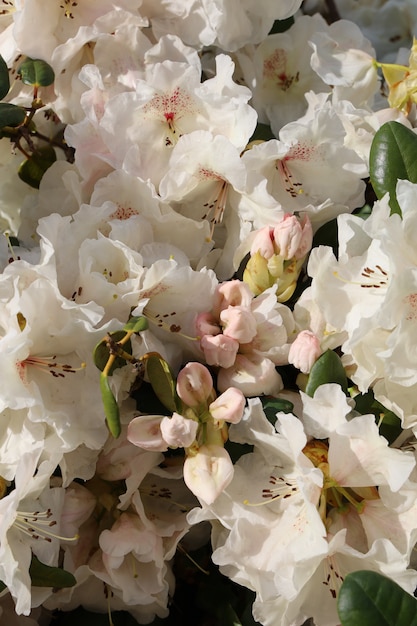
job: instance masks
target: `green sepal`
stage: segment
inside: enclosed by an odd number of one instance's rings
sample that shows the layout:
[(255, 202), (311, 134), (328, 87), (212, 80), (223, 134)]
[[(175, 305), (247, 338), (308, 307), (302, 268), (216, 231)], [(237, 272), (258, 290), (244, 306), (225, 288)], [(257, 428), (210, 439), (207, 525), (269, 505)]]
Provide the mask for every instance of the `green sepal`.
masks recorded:
[(131, 317), (122, 329), (127, 332), (140, 333), (148, 328), (148, 322), (147, 318), (143, 316), (137, 317)]
[(9, 71), (6, 63), (3, 57), (0, 54), (0, 99), (3, 99), (8, 93), (10, 89), (10, 84)]
[(46, 565), (39, 561), (40, 560), (33, 554), (29, 572), (31, 579), (32, 585), (36, 587), (41, 587), (66, 588), (74, 586), (77, 582), (73, 574), (63, 569), (56, 567)]
[(22, 107), (9, 103), (0, 103), (0, 128), (2, 129), (8, 127), (14, 128), (20, 126), (24, 121), (26, 117), (26, 111)]
[(46, 171), (56, 160), (55, 150), (50, 146), (46, 146), (46, 147), (38, 149), (26, 160), (21, 164), (18, 170), (18, 174), (21, 179), (22, 180), (32, 187), (38, 189), (42, 178)]
[(347, 377), (340, 358), (335, 352), (329, 349), (318, 358), (311, 369), (305, 391), (310, 397), (313, 397), (316, 390), (321, 385), (329, 383), (338, 383), (346, 395), (348, 391)]
[(156, 355), (149, 355), (146, 361), (146, 373), (149, 380), (156, 395), (162, 404), (171, 412), (175, 412), (180, 405), (180, 402), (176, 392), (176, 384), (169, 366), (167, 362), (161, 357)]
[(119, 438), (121, 431), (119, 408), (109, 384), (108, 377), (101, 372), (100, 379), (100, 387), (103, 404), (108, 427), (111, 434), (114, 438)]
[[(103, 371), (106, 366), (111, 354), (105, 338), (94, 347), (93, 356), (94, 363), (99, 370)], [(109, 376), (113, 374), (115, 370), (126, 365), (126, 361), (123, 357), (116, 356), (116, 357), (111, 367), (107, 373)], [(108, 333), (115, 343), (120, 342), (125, 337), (126, 333), (124, 330), (121, 330)], [(122, 347), (125, 352), (131, 355), (132, 353), (132, 347), (130, 338)]]
[(370, 178), (373, 188), (378, 199), (389, 193), (390, 199), (389, 203), (392, 213), (402, 214), (396, 196), (396, 187), (398, 179), (404, 179), (417, 184), (417, 136), (412, 130), (396, 121), (391, 121), (382, 125), (375, 135), (373, 139), (370, 151)]
[(47, 86), (51, 85), (55, 79), (55, 75), (51, 66), (46, 62), (40, 59), (33, 59), (28, 57), (20, 66), (17, 71), (17, 72), (21, 77), (24, 84), (36, 87)]
[(417, 626), (417, 600), (405, 591), (395, 582), (373, 571), (362, 570), (347, 575), (339, 591), (337, 603), (337, 607), (342, 626)]

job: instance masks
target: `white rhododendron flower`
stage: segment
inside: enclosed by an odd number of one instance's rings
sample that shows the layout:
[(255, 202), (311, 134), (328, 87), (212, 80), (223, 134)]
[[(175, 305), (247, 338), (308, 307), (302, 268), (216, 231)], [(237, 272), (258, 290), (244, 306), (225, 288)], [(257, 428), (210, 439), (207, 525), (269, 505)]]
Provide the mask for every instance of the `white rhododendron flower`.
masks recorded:
[(15, 626), (49, 626), (98, 612), (144, 625), (163, 620), (199, 625), (228, 619), (246, 624), (250, 612), (261, 626), (334, 626), (343, 620), (336, 608), (347, 575), (360, 570), (396, 581), (407, 595), (416, 589), (417, 496), (417, 362), (415, 344), (417, 309), (417, 176), (414, 156), (417, 126), (417, 9), (412, 0), (65, 0), (46, 4), (38, 0), (0, 0), (0, 503), (0, 621)]

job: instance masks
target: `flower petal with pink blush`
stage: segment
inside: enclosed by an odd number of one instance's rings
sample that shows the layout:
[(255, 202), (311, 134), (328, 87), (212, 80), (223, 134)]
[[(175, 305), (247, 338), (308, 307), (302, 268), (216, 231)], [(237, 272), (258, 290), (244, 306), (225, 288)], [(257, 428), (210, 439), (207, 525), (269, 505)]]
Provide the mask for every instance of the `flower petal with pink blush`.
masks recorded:
[(302, 372), (306, 374), (310, 372), (311, 368), (322, 352), (320, 345), (320, 341), (314, 333), (307, 330), (305, 330), (300, 332), (290, 347), (288, 358), (289, 362)]
[(155, 451), (166, 451), (168, 447), (161, 433), (161, 422), (164, 416), (146, 415), (133, 418), (128, 426), (127, 439), (133, 444), (146, 450)]
[(216, 400), (209, 405), (209, 410), (215, 421), (225, 421), (236, 424), (240, 421), (243, 415), (243, 411), (245, 406), (245, 397), (241, 391), (230, 386), (226, 391), (219, 396)]
[(220, 318), (224, 326), (223, 331), (223, 335), (231, 337), (240, 343), (249, 343), (255, 337), (257, 330), (257, 324), (254, 316), (248, 307), (236, 306), (230, 306), (220, 313)]
[(223, 447), (215, 445), (205, 445), (200, 447), (198, 453), (192, 456), (188, 456), (184, 463), (184, 480), (189, 489), (201, 500), (207, 504), (212, 504), (215, 500), (227, 486), (233, 478), (234, 468), (228, 453)]
[(196, 438), (198, 427), (199, 426), (197, 422), (193, 420), (185, 418), (181, 415), (175, 412), (174, 412), (171, 418), (165, 417), (162, 419), (160, 427), (163, 438), (169, 446), (174, 448), (181, 447), (185, 448), (192, 445)]
[(178, 374), (176, 387), (178, 395), (184, 403), (191, 407), (196, 406), (207, 401), (213, 389), (213, 381), (210, 372), (205, 366), (198, 362), (189, 362)]
[(230, 368), (234, 364), (239, 347), (239, 342), (230, 337), (221, 334), (216, 336), (206, 335), (202, 337), (200, 344), (204, 354), (207, 364), (219, 366), (223, 368)]

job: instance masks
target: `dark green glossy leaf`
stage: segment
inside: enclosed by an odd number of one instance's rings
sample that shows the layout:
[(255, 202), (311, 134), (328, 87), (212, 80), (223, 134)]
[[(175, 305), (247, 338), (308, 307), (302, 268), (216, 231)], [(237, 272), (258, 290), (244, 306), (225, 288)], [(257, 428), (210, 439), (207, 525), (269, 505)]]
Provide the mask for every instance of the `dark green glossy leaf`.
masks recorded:
[(280, 33), (287, 31), (294, 23), (294, 17), (289, 17), (289, 18), (282, 20), (276, 20), (273, 25), (272, 29), (270, 30), (269, 35)]
[(23, 162), (20, 166), (18, 172), (19, 177), (25, 182), (32, 187), (38, 189), (43, 175), (56, 160), (55, 150), (51, 146), (47, 146), (38, 150), (31, 155), (31, 157)]
[(276, 398), (269, 396), (260, 397), (264, 412), (267, 418), (272, 425), (275, 425), (276, 421), (276, 414), (279, 412), (292, 413), (294, 406), (290, 401), (284, 399)]
[(9, 91), (10, 87), (9, 71), (6, 63), (3, 57), (0, 54), (0, 99), (2, 99), (6, 96)]
[(329, 383), (338, 383), (346, 394), (348, 387), (346, 374), (339, 356), (333, 350), (328, 350), (320, 356), (313, 366), (310, 372), (305, 392), (310, 396), (313, 397), (316, 390), (321, 385)]
[(363, 570), (349, 574), (345, 579), (339, 591), (337, 604), (339, 616), (343, 626), (417, 626), (417, 603), (416, 599), (391, 580), (375, 572)]
[(241, 622), (237, 616), (235, 611), (229, 602), (226, 606), (222, 606), (220, 612), (219, 610), (220, 616), (220, 622), (221, 626), (242, 626)]
[(401, 210), (396, 197), (396, 184), (399, 179), (405, 179), (417, 184), (417, 136), (412, 130), (397, 122), (391, 121), (386, 123), (375, 133), (370, 152), (370, 179), (376, 195), (379, 199), (388, 192), (390, 196), (390, 202), (391, 212), (401, 214)]
[(313, 240), (313, 247), (317, 247), (323, 245), (332, 247), (334, 253), (337, 258), (338, 254), (338, 230), (337, 219), (332, 219), (320, 227), (315, 234)]
[(40, 562), (37, 557), (33, 555), (30, 567), (29, 572), (33, 586), (41, 587), (65, 588), (74, 586), (76, 583), (75, 577), (69, 572), (60, 568), (46, 565)]
[(169, 411), (173, 412), (177, 410), (177, 402), (176, 385), (172, 374), (168, 364), (162, 357), (155, 355), (150, 355), (146, 360), (146, 372), (149, 380), (156, 395), (160, 401)]
[(368, 414), (375, 414), (376, 423), (379, 424), (379, 431), (381, 435), (385, 437), (390, 444), (393, 443), (402, 432), (401, 420), (396, 414), (390, 411), (374, 398), (374, 395), (372, 389), (365, 394), (359, 394), (354, 397), (355, 405), (356, 410), (363, 415)]
[(6, 585), (1, 581), (0, 582), (0, 593), (6, 589)]
[(26, 117), (26, 112), (23, 108), (10, 103), (0, 103), (0, 128), (9, 127), (16, 127), (22, 124)]
[[(106, 339), (104, 339), (97, 344), (93, 352), (93, 359), (96, 366), (100, 371), (103, 371), (109, 359), (111, 353)], [(123, 357), (116, 356), (115, 360), (112, 365), (108, 373), (109, 377), (115, 370), (126, 365), (126, 361)], [(108, 333), (112, 340), (116, 343), (120, 341), (126, 336), (126, 332), (123, 330)], [(123, 346), (124, 351), (131, 355), (132, 351), (131, 341), (129, 339)]]
[(54, 72), (51, 66), (43, 60), (27, 58), (19, 67), (18, 72), (21, 75), (23, 83), (29, 85), (36, 87), (51, 85), (54, 81), (55, 77)]
[(118, 404), (109, 385), (108, 377), (101, 373), (100, 378), (100, 387), (103, 404), (108, 427), (110, 432), (114, 438), (118, 438), (121, 432), (121, 428)]
[(132, 332), (136, 333), (140, 333), (148, 328), (148, 322), (146, 317), (141, 316), (139, 317), (131, 317), (128, 321), (123, 328), (123, 330)]

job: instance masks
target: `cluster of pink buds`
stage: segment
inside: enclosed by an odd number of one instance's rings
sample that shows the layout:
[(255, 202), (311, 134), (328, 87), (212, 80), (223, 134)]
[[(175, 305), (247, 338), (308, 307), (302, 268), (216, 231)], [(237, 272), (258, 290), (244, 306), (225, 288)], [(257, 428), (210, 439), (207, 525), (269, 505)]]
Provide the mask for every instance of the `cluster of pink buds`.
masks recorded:
[(302, 220), (293, 214), (286, 214), (280, 222), (274, 227), (265, 227), (257, 231), (252, 242), (249, 259), (243, 275), (244, 282), (248, 284), (252, 293), (257, 296), (273, 285), (277, 285), (276, 295), (279, 302), (286, 302), (294, 292), (301, 269), (305, 259), (312, 246), (312, 227), (309, 219), (306, 214)]
[(233, 476), (233, 465), (228, 453), (224, 448), (224, 444), (227, 439), (227, 423), (238, 423), (242, 417), (245, 404), (245, 398), (241, 391), (232, 387), (217, 397), (210, 372), (205, 366), (197, 362), (190, 362), (179, 372), (176, 385), (176, 391), (182, 403), (181, 413), (175, 412), (170, 416), (145, 415), (136, 417), (129, 424), (127, 437), (130, 442), (146, 450), (166, 451), (170, 448), (184, 447), (186, 455), (184, 466), (184, 480), (188, 487), (198, 498), (210, 505), (229, 483)]

